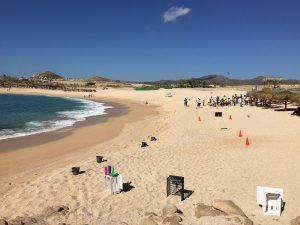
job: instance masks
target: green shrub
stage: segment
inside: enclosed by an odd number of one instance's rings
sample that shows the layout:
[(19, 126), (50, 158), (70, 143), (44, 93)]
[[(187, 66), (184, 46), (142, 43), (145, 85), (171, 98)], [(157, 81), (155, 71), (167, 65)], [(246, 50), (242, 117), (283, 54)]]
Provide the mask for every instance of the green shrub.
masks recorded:
[(135, 87), (133, 88), (137, 91), (146, 91), (153, 90), (157, 90), (160, 88), (156, 86), (143, 86), (141, 87)]

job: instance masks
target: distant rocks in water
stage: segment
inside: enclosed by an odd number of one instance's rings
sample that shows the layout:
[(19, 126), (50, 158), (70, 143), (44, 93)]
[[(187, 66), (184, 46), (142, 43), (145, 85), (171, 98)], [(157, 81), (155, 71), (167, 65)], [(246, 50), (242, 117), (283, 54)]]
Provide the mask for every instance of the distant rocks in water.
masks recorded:
[(44, 71), (44, 72), (33, 74), (32, 77), (34, 79), (45, 80), (49, 80), (62, 79), (64, 78), (50, 71)]

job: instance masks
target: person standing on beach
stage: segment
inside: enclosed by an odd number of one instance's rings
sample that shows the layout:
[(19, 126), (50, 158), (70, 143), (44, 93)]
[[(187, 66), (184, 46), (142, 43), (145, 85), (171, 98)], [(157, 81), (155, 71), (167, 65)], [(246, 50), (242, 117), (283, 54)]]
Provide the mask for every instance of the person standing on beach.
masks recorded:
[(234, 105), (235, 107), (238, 101), (237, 95), (235, 95), (234, 100)]
[(238, 101), (240, 105), (241, 108), (242, 106), (242, 97), (241, 95), (238, 99)]
[(186, 97), (184, 100), (184, 106), (187, 107), (188, 106), (187, 103), (188, 101)]
[(201, 104), (201, 99), (199, 98), (197, 98), (196, 103), (197, 103), (197, 107), (195, 108), (200, 108)]

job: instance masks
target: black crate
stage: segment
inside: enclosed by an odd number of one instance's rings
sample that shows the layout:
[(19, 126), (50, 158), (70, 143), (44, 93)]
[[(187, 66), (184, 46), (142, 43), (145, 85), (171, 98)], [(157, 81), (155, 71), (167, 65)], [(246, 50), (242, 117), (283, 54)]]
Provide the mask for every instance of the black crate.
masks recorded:
[(215, 112), (215, 117), (222, 117), (222, 112)]
[(185, 200), (184, 199), (184, 177), (177, 176), (171, 175), (167, 178), (167, 196), (172, 195), (179, 195), (181, 197), (181, 201)]

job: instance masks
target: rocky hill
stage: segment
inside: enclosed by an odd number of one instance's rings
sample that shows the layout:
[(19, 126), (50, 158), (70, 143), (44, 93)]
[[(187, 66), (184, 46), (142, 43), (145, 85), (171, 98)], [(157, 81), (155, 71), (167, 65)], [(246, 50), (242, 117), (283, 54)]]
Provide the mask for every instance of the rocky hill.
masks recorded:
[(64, 78), (50, 71), (44, 71), (44, 72), (33, 74), (32, 77), (33, 79), (48, 80), (62, 79)]
[(112, 80), (109, 79), (104, 77), (98, 76), (92, 76), (91, 78), (87, 79), (87, 81), (92, 82), (108, 82)]

